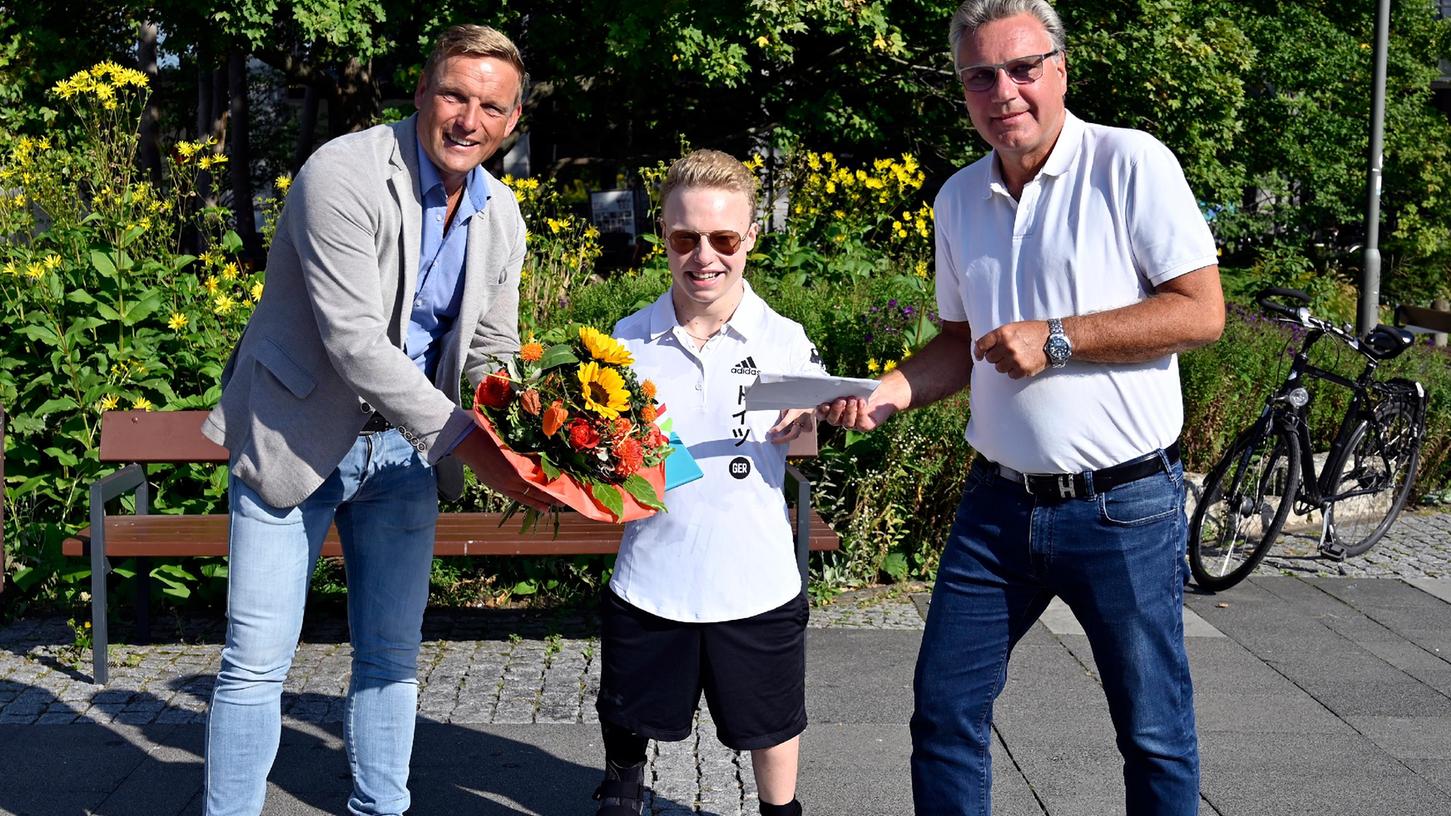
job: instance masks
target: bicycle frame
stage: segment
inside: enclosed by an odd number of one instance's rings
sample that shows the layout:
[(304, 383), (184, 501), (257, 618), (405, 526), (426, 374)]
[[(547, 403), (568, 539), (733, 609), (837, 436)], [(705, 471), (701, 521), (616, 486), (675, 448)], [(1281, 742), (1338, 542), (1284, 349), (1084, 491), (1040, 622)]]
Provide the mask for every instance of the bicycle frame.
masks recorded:
[[(1321, 509), (1334, 502), (1360, 493), (1373, 492), (1364, 490), (1335, 494), (1328, 493), (1335, 487), (1328, 481), (1336, 478), (1331, 465), (1337, 461), (1358, 425), (1373, 416), (1370, 396), (1378, 361), (1367, 356), (1365, 368), (1357, 378), (1351, 379), (1310, 363), (1309, 350), (1327, 333), (1323, 330), (1311, 328), (1293, 360), (1290, 372), (1284, 384), (1268, 398), (1262, 419), (1267, 418), (1277, 426), (1296, 435), (1300, 450), (1302, 477), (1297, 495), (1291, 498), (1308, 507), (1294, 509), (1297, 515), (1303, 515), (1311, 510)], [(1349, 389), (1352, 393), (1351, 402), (1341, 420), (1327, 455), (1324, 472), (1316, 469), (1309, 425), (1309, 399), (1297, 407), (1289, 396), (1295, 389), (1301, 388), (1307, 378), (1325, 381)]]

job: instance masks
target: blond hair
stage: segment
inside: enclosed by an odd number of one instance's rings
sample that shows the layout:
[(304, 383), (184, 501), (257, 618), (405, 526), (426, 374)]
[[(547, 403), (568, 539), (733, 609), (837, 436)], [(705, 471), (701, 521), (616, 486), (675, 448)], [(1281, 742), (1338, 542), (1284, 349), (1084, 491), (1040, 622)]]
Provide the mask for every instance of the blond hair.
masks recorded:
[(493, 57), (508, 63), (514, 67), (519, 76), (519, 89), (515, 104), (516, 108), (520, 106), (528, 79), (520, 51), (508, 37), (492, 27), (469, 24), (450, 26), (437, 40), (423, 68), (423, 76), (430, 84), (433, 80), (435, 71), (442, 62), (451, 57), (461, 56)]
[(717, 189), (741, 193), (747, 197), (751, 212), (755, 213), (759, 183), (758, 178), (737, 159), (721, 151), (700, 148), (672, 162), (661, 188), (661, 202), (666, 201), (674, 190), (681, 188), (700, 188)]

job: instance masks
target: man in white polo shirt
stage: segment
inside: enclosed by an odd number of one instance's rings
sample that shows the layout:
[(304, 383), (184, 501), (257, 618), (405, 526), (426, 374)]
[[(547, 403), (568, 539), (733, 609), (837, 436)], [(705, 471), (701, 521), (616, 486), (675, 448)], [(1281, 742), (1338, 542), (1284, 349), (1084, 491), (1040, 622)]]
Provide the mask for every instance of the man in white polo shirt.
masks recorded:
[(643, 806), (643, 768), (648, 739), (675, 741), (690, 736), (696, 705), (704, 692), (721, 742), (734, 750), (751, 750), (762, 816), (797, 816), (803, 811), (795, 798), (799, 736), (806, 726), (804, 686), (806, 604), (782, 491), (787, 442), (814, 423), (813, 411), (746, 411), (743, 395), (759, 373), (822, 372), (820, 360), (801, 327), (771, 310), (743, 279), (746, 258), (755, 244), (756, 177), (738, 161), (719, 151), (697, 150), (672, 164), (662, 188), (662, 227), (673, 285), (654, 303), (619, 322), (613, 334), (630, 349), (636, 374), (658, 385), (658, 398), (705, 475), (664, 494), (668, 512), (628, 525), (602, 606), (601, 681), (597, 704), (606, 752), (606, 777), (596, 793), (602, 816), (637, 816)]
[(1063, 26), (1047, 0), (967, 0), (953, 18), (949, 38), (972, 124), (994, 151), (949, 179), (936, 200), (937, 297), (944, 331), (883, 381), (870, 400), (840, 400), (822, 408), (827, 420), (868, 431), (899, 411), (924, 405), (971, 386), (967, 440), (979, 453), (942, 556), (917, 666), (912, 767), (917, 814), (989, 814), (992, 703), (1004, 686), (1009, 652), (1056, 594), (1072, 609), (1089, 637), (1124, 759), (1127, 814), (1198, 814), (1198, 755), (1190, 679), (1182, 632), (1185, 526), (1177, 438), (1183, 421), (1176, 354), (1218, 338), (1224, 310), (1213, 239), (1176, 160), (1167, 148), (1145, 133), (1084, 123), (1065, 110), (1067, 78)]

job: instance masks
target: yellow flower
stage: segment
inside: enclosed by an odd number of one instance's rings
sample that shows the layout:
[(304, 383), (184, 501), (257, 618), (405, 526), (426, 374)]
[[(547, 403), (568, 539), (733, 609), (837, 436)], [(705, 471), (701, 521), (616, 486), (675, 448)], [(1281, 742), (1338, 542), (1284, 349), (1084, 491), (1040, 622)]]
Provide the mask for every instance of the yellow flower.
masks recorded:
[(54, 270), (58, 268), (62, 262), (61, 256), (52, 253), (45, 256), (42, 262), (46, 269), (50, 270)]
[(188, 325), (188, 319), (185, 314), (178, 312), (173, 312), (168, 321), (168, 327), (174, 331), (179, 331)]
[(155, 406), (150, 400), (144, 397), (138, 397), (133, 403), (133, 410), (149, 411), (153, 410)]
[(220, 273), (222, 278), (225, 280), (233, 280), (238, 276), (239, 270), (237, 264), (234, 262), (229, 262), (223, 266)]
[(45, 267), (40, 263), (32, 263), (27, 266), (26, 273), (27, 277), (34, 281), (41, 279), (45, 273)]
[(920, 260), (916, 262), (914, 273), (920, 278), (926, 278), (928, 275), (928, 263), (924, 260)]
[(629, 407), (629, 395), (622, 376), (616, 369), (602, 366), (595, 362), (590, 362), (579, 366), (578, 373), (586, 409), (608, 419), (616, 418)]
[(98, 402), (97, 407), (99, 411), (106, 411), (113, 410), (118, 407), (119, 401), (115, 395), (107, 395)]
[(2, 268), (0, 266), (0, 273), (7, 277), (15, 277), (19, 275), (19, 273), (13, 261), (7, 261)]
[(884, 364), (882, 369), (883, 373), (889, 373), (894, 370), (897, 366), (897, 361), (889, 361)]
[(13, 201), (17, 207), (25, 207), (27, 203), (27, 198), (24, 193), (17, 193), (14, 197)]
[(768, 37), (764, 35), (757, 37), (756, 43), (759, 47), (764, 48), (768, 46), (770, 41)]
[(199, 151), (202, 149), (203, 145), (197, 142), (181, 141), (176, 144), (176, 150), (183, 160), (188, 160)]
[(618, 341), (606, 334), (590, 327), (585, 326), (580, 328), (579, 335), (581, 340), (593, 358), (607, 364), (614, 365), (629, 365), (633, 363), (633, 358), (629, 351)]
[(205, 156), (199, 160), (198, 165), (203, 170), (209, 169), (215, 166), (223, 165), (228, 161), (228, 157), (223, 154), (215, 154)]
[(221, 315), (226, 315), (235, 307), (235, 301), (231, 296), (226, 294), (219, 294), (214, 298), (213, 309), (214, 313)]
[(218, 290), (218, 283), (215, 277), (208, 277), (203, 284), (205, 289), (211, 294), (215, 294)]
[(880, 371), (880, 366), (878, 362), (875, 358), (869, 358), (866, 364), (867, 369), (869, 373), (875, 374)]
[(552, 234), (557, 234), (565, 226), (567, 222), (553, 218), (547, 218), (546, 220), (548, 228)]
[(281, 174), (274, 181), (275, 187), (279, 193), (286, 194), (290, 188), (292, 181), (292, 176), (289, 174)]
[(264, 289), (264, 283), (258, 282), (253, 284), (250, 290), (250, 294), (251, 298), (254, 302), (259, 301)]

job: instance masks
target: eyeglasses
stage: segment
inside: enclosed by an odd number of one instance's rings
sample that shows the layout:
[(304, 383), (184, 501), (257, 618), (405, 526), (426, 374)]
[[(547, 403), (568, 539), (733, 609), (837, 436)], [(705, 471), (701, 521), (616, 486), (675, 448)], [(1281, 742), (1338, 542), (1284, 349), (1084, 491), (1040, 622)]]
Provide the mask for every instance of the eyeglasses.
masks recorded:
[(1043, 75), (1043, 64), (1045, 60), (1060, 53), (1060, 49), (1055, 49), (1047, 53), (1023, 57), (998, 64), (983, 64), (967, 66), (957, 70), (966, 90), (980, 92), (991, 89), (997, 83), (997, 72), (1002, 69), (1015, 84), (1023, 85), (1035, 82)]
[(703, 236), (714, 251), (722, 255), (734, 255), (740, 248), (743, 238), (738, 232), (727, 230), (720, 230), (703, 233), (686, 230), (679, 230), (669, 233), (666, 239), (670, 249), (678, 254), (687, 255), (695, 251), (698, 247)]

